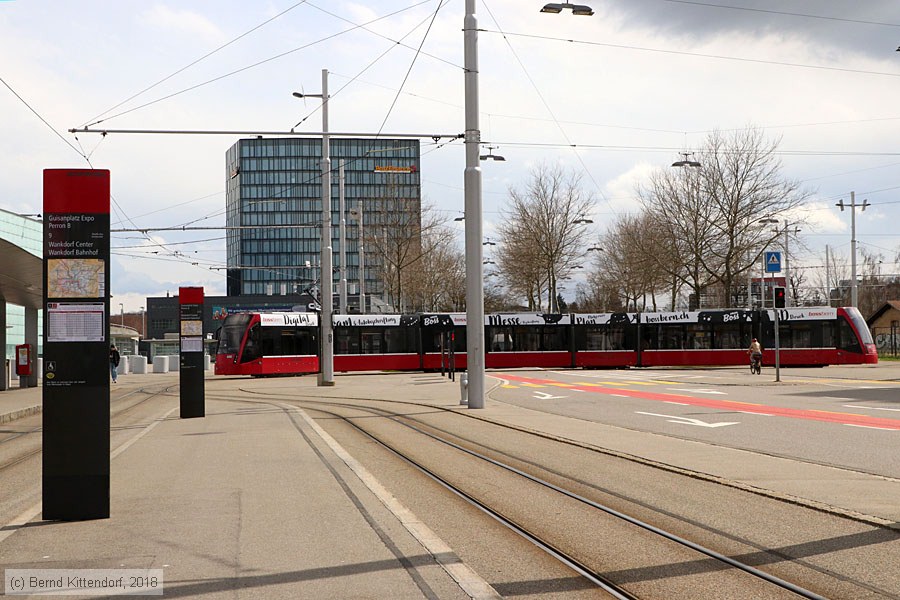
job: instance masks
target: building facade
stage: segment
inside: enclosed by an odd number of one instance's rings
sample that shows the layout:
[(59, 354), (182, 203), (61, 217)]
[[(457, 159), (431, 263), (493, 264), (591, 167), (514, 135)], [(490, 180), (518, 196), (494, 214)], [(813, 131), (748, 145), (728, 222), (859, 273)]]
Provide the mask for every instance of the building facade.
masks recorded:
[[(322, 140), (318, 138), (239, 139), (226, 153), (227, 289), (228, 296), (267, 295), (290, 295), (309, 291), (317, 296), (320, 273), (321, 177), (321, 158)], [(331, 275), (338, 291), (341, 242), (345, 244), (349, 312), (359, 312), (360, 273), (367, 302), (361, 312), (371, 312), (373, 302), (383, 306), (383, 249), (379, 247), (389, 235), (385, 235), (397, 223), (396, 215), (421, 221), (420, 143), (413, 139), (359, 139), (331, 138), (330, 142), (331, 166), (331, 234), (334, 271)], [(345, 241), (340, 239), (340, 162), (344, 164)], [(360, 240), (363, 244), (364, 269), (360, 269)]]
[[(23, 249), (41, 259), (43, 248), (43, 224), (39, 215), (33, 215), (25, 216), (0, 209), (0, 238)], [(13, 358), (16, 345), (24, 343), (25, 327), (25, 307), (5, 303), (6, 323), (6, 335), (5, 354), (6, 358)], [(42, 328), (42, 311), (38, 311), (38, 356), (41, 352)]]

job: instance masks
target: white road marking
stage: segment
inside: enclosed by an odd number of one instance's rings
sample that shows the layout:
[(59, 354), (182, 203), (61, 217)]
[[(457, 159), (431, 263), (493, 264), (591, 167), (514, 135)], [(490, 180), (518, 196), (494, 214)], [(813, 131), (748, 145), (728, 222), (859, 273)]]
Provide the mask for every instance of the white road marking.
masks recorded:
[(685, 406), (689, 405), (685, 403), (676, 402), (672, 401), (666, 401), (664, 400), (663, 402), (670, 404)]
[(760, 413), (747, 411), (735, 411), (745, 414), (755, 415), (766, 416), (770, 416), (768, 417), (775, 416), (772, 414), (764, 413)]
[(543, 400), (556, 399), (562, 399), (568, 396), (554, 396), (550, 394), (542, 392), (535, 391), (533, 397), (537, 399)]
[(680, 424), (692, 425), (710, 428), (715, 428), (739, 424), (739, 422), (729, 422), (709, 423), (698, 419), (669, 415), (636, 411), (636, 414), (640, 414), (665, 418), (670, 422)]
[(886, 431), (897, 431), (897, 430), (889, 428), (878, 427), (874, 426), (870, 426), (854, 424), (844, 423), (844, 425), (854, 427), (862, 428), (879, 430)]
[(718, 390), (702, 389), (675, 388), (666, 388), (673, 391), (680, 391), (697, 393), (706, 394), (711, 394), (726, 395), (726, 392), (716, 391)]
[(900, 412), (900, 409), (896, 408), (874, 407), (865, 406), (859, 405), (860, 406), (854, 405), (846, 405), (845, 403), (844, 407), (859, 409), (876, 410), (891, 411), (896, 412)]

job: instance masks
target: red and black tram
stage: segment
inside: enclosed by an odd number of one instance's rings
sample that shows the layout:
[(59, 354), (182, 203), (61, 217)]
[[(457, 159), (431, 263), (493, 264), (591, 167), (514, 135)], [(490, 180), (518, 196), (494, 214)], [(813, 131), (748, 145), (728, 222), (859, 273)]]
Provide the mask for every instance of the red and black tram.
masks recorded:
[[(502, 313), (485, 315), (485, 367), (490, 368), (613, 368), (667, 366), (719, 366), (747, 364), (746, 350), (752, 338), (757, 337), (764, 347), (764, 364), (774, 364), (775, 316), (774, 310), (711, 310), (640, 313), (571, 314)], [(457, 370), (466, 368), (466, 318), (464, 314), (418, 314), (410, 315), (333, 315), (334, 371), (436, 370), (453, 365)], [(219, 332), (216, 374), (289, 375), (318, 372), (319, 321), (316, 313), (242, 313), (228, 316)], [(780, 361), (783, 366), (813, 366), (878, 363), (873, 339), (859, 311), (854, 308), (801, 307), (778, 310)]]

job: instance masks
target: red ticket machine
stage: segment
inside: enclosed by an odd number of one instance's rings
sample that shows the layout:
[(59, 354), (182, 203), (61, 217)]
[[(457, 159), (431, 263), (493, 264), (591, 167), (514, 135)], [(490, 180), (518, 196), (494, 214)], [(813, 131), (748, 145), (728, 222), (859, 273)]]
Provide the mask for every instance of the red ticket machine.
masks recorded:
[(33, 370), (32, 359), (33, 361), (33, 350), (30, 344), (16, 345), (16, 375), (20, 377), (31, 375)]

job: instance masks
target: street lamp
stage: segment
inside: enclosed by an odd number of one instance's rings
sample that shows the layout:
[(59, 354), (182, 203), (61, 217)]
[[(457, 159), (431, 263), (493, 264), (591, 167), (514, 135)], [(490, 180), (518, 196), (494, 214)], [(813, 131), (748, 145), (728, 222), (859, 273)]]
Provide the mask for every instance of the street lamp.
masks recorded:
[(548, 3), (542, 8), (540, 12), (547, 13), (558, 14), (564, 9), (571, 9), (574, 15), (586, 16), (590, 16), (594, 14), (592, 9), (588, 6), (584, 5), (579, 5), (568, 3)]
[(576, 224), (592, 224), (593, 222), (594, 221), (588, 218), (581, 217), (581, 218), (576, 219), (571, 223)]
[(322, 328), (322, 345), (320, 374), (317, 382), (319, 386), (334, 386), (332, 313), (333, 305), (333, 287), (331, 229), (331, 175), (330, 142), (328, 132), (328, 70), (322, 69), (322, 94), (309, 94), (293, 92), (293, 96), (298, 98), (317, 97), (322, 99), (322, 133), (321, 184), (322, 219), (320, 241), (320, 297)]
[(700, 162), (688, 159), (693, 153), (689, 152), (680, 153), (684, 158), (671, 164), (672, 167), (689, 167), (698, 168), (702, 166)]
[(479, 155), (479, 160), (488, 160), (488, 159), (496, 161), (506, 161), (505, 157), (498, 155), (493, 154), (493, 150), (498, 149), (498, 146), (491, 146), (489, 145), (485, 147), (488, 149), (488, 154), (483, 155)]

